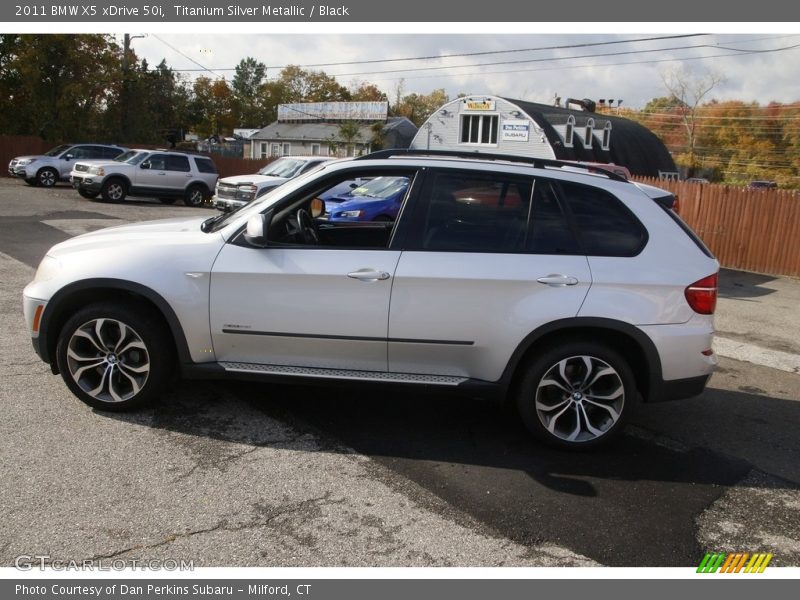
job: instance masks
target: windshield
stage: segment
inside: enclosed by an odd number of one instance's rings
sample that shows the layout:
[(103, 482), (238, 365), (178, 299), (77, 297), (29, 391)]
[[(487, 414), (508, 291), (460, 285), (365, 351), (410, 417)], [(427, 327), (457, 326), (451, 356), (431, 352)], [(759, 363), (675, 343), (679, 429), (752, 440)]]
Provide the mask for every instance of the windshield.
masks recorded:
[(287, 178), (292, 178), (299, 172), (306, 163), (305, 161), (285, 158), (281, 158), (267, 165), (257, 172), (259, 175), (272, 176)]
[(117, 162), (121, 162), (130, 164), (135, 165), (139, 164), (147, 155), (147, 153), (133, 150), (130, 150), (120, 155), (113, 159), (113, 160)]
[(52, 149), (45, 153), (45, 156), (49, 156), (52, 157), (57, 156), (72, 146), (62, 144)]
[(408, 184), (408, 177), (378, 177), (369, 181), (363, 185), (352, 190), (351, 196), (363, 196), (380, 199), (385, 199), (403, 190)]

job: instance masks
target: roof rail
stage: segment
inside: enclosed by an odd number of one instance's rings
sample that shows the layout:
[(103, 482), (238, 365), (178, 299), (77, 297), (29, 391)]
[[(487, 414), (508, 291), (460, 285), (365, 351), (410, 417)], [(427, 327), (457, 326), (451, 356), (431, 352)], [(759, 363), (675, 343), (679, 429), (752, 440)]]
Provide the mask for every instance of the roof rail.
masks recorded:
[(443, 150), (428, 150), (405, 148), (407, 149), (393, 149), (381, 150), (357, 157), (352, 160), (368, 160), (407, 156), (420, 156), (443, 157), (462, 158), (492, 161), (500, 161), (527, 164), (537, 168), (556, 167), (560, 168), (567, 167), (574, 169), (583, 169), (588, 172), (605, 175), (610, 179), (623, 182), (630, 182), (627, 178), (605, 168), (587, 165), (583, 165), (568, 161), (491, 153)]

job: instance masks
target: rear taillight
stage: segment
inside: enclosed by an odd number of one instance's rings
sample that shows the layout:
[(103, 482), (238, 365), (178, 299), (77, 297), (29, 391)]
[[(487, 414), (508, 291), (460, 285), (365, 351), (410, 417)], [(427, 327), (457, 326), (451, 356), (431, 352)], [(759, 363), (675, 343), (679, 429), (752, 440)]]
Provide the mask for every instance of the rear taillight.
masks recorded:
[(717, 301), (718, 287), (718, 275), (716, 273), (699, 280), (685, 288), (685, 296), (688, 303), (693, 310), (700, 314), (710, 315), (714, 313)]

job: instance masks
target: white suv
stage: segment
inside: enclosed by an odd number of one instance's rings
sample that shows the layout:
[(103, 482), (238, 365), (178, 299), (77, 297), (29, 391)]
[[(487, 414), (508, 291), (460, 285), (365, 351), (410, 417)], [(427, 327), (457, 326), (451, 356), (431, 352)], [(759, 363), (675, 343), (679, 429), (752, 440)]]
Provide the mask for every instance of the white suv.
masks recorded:
[(211, 197), (218, 175), (216, 167), (211, 159), (206, 156), (171, 150), (153, 150), (133, 149), (110, 161), (76, 162), (70, 176), (70, 181), (81, 196), (92, 199), (98, 196), (109, 202), (121, 202), (128, 196), (138, 196), (155, 197), (165, 204), (171, 204), (180, 198), (188, 206), (200, 206)]
[(332, 160), (332, 158), (316, 156), (284, 156), (268, 164), (252, 175), (240, 175), (223, 178), (217, 182), (216, 192), (212, 202), (216, 208), (224, 212), (235, 210), (258, 198), (293, 178), (308, 172), (323, 163)]
[[(716, 363), (712, 342), (719, 262), (670, 208), (674, 198), (665, 191), (632, 183), (614, 174), (557, 162), (504, 156), (384, 150), (355, 160), (331, 162), (236, 212), (209, 218), (159, 221), (112, 228), (76, 237), (51, 248), (24, 293), (24, 311), (37, 353), (82, 401), (100, 409), (123, 410), (157, 399), (176, 367), (184, 377), (243, 377), (270, 380), (346, 380), (499, 394), (514, 401), (528, 429), (546, 441), (568, 447), (590, 447), (617, 435), (632, 404), (687, 397), (701, 393)], [(336, 222), (324, 219), (322, 194), (347, 180), (399, 175), (411, 179), (396, 222)]]

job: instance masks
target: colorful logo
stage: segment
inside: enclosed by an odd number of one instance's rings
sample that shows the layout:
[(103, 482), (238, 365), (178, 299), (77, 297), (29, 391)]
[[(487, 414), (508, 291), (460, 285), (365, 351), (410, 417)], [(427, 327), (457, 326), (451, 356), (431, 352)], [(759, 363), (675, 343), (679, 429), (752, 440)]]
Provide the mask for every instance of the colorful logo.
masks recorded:
[(763, 573), (773, 558), (773, 554), (769, 553), (706, 553), (703, 559), (697, 569), (696, 573)]

